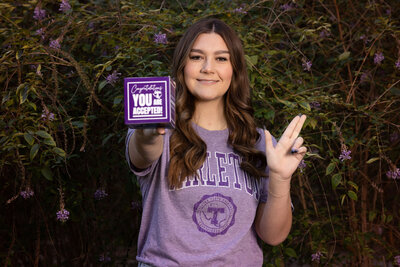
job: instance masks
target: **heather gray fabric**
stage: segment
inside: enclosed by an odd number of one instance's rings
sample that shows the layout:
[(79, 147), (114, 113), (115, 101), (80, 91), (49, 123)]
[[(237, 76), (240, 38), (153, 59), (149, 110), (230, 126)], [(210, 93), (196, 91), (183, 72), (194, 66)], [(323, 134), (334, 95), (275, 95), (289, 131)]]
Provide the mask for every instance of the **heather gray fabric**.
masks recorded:
[[(261, 266), (263, 261), (262, 251), (258, 243), (253, 224), (258, 204), (266, 201), (267, 193), (268, 179), (254, 180), (241, 170), (239, 166), (241, 159), (227, 144), (228, 130), (214, 131), (209, 131), (194, 124), (194, 128), (207, 145), (207, 157), (202, 167), (198, 170), (199, 178), (191, 177), (185, 181), (182, 188), (178, 190), (170, 190), (167, 184), (167, 178), (169, 158), (169, 138), (172, 130), (166, 129), (163, 152), (159, 160), (155, 162), (147, 169), (138, 171), (130, 163), (127, 145), (126, 150), (127, 160), (132, 170), (138, 178), (142, 194), (143, 204), (143, 211), (140, 231), (138, 241), (138, 252), (137, 261), (156, 266)], [(265, 136), (263, 130), (259, 129), (261, 136), (256, 148), (265, 153)], [(127, 144), (134, 130), (129, 129), (126, 140)]]

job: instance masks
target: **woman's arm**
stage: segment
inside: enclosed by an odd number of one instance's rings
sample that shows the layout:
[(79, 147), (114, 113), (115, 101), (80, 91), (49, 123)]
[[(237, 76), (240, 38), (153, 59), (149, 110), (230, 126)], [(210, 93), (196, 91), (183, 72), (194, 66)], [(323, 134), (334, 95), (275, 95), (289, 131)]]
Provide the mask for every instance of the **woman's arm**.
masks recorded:
[(283, 242), (286, 238), (290, 231), (292, 223), (292, 215), (290, 191), (290, 181), (281, 181), (274, 177), (269, 176), (269, 183), (267, 203), (260, 203), (258, 207), (255, 222), (255, 228), (257, 233), (262, 240), (267, 243), (274, 246)]
[(303, 115), (294, 118), (285, 131), (276, 146), (274, 147), (271, 134), (265, 130), (267, 164), (269, 169), (269, 174), (268, 195), (266, 203), (260, 203), (257, 210), (255, 221), (255, 229), (260, 238), (265, 242), (272, 245), (277, 245), (285, 240), (290, 230), (292, 223), (292, 217), (290, 191), (290, 184), (292, 175), (305, 155), (307, 150), (303, 145), (303, 138), (299, 137), (299, 134), (307, 116)]
[(130, 138), (128, 146), (129, 152), (129, 156), (132, 163), (135, 167), (140, 169), (144, 169), (148, 167), (156, 160), (161, 156), (163, 149), (163, 136), (161, 136), (165, 134), (165, 130), (166, 129), (162, 128), (152, 129), (136, 129)]

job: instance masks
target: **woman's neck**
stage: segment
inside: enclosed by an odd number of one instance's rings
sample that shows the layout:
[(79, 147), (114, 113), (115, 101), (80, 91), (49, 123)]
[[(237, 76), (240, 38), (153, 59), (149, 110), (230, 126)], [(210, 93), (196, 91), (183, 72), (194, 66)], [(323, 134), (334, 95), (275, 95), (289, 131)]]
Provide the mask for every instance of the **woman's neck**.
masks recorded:
[(195, 111), (192, 118), (192, 121), (201, 127), (208, 130), (222, 130), (227, 128), (227, 123), (224, 112), (224, 106), (223, 102), (221, 103), (207, 102), (195, 102)]

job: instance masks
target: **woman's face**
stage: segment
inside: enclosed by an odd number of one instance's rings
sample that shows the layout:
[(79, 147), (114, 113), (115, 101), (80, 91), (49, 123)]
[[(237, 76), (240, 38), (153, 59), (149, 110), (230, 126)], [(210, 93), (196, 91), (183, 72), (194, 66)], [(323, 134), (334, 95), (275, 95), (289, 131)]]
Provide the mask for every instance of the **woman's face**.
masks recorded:
[(215, 33), (204, 33), (199, 35), (193, 45), (185, 64), (184, 71), (184, 77), (186, 85), (188, 89), (196, 99), (196, 101), (203, 102), (213, 102), (218, 103), (222, 100), (230, 85), (233, 73), (233, 68), (230, 60), (230, 56), (228, 48), (226, 44), (220, 35)]

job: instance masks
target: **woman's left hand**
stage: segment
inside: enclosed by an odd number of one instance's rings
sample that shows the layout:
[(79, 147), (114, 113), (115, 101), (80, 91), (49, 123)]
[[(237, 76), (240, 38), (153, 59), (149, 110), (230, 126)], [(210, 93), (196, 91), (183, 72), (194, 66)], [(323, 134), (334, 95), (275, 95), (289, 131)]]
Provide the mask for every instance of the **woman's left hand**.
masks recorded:
[(267, 164), (269, 168), (270, 176), (278, 177), (283, 180), (289, 180), (303, 158), (307, 150), (306, 147), (302, 146), (303, 142), (304, 141), (302, 137), (299, 137), (300, 132), (306, 119), (306, 115), (296, 116), (290, 123), (274, 148), (272, 141), (272, 137), (269, 131), (265, 130), (266, 142), (266, 152)]

